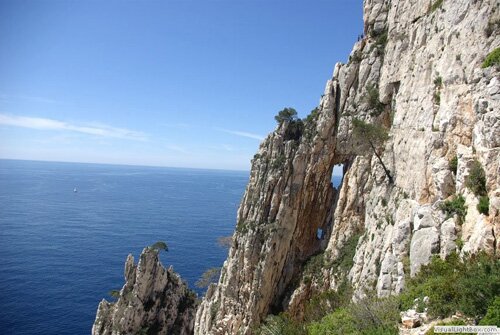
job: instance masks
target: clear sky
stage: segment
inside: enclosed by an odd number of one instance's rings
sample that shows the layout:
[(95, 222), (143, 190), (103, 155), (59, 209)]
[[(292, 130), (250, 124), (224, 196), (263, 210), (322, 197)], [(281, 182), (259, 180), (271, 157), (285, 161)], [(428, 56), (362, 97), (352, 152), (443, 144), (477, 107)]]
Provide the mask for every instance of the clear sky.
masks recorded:
[(281, 108), (295, 107), (303, 118), (317, 105), (336, 62), (345, 62), (358, 35), (362, 33), (362, 0), (268, 0), (64, 1), (60, 0), (0, 1), (0, 158), (24, 159), (246, 170), (263, 137), (275, 128), (274, 116)]

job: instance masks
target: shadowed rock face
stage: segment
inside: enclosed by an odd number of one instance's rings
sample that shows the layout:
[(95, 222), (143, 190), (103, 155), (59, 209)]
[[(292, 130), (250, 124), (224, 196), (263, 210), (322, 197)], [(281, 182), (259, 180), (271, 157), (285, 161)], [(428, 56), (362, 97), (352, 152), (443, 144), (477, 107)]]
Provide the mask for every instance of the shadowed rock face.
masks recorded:
[(125, 283), (116, 302), (110, 303), (103, 299), (99, 305), (95, 322), (92, 329), (92, 335), (147, 334), (189, 335), (193, 333), (194, 317), (197, 305), (195, 293), (189, 290), (178, 274), (174, 272), (172, 268), (165, 269), (159, 261), (157, 249), (145, 248), (141, 253), (138, 265), (135, 265), (133, 255), (128, 255), (125, 267)]
[[(500, 251), (497, 239), (500, 229), (500, 78), (498, 67), (480, 68), (485, 56), (500, 44), (498, 31), (488, 35), (485, 31), (489, 22), (500, 13), (497, 0), (473, 1), (469, 0), (447, 1), (432, 11), (428, 1), (364, 0), (365, 37), (355, 44), (348, 64), (336, 64), (332, 79), (328, 81), (316, 113), (305, 124), (301, 136), (297, 136), (295, 124), (283, 122), (265, 139), (253, 160), (249, 183), (239, 209), (232, 248), (221, 272), (219, 283), (209, 289), (196, 314), (195, 334), (248, 334), (267, 314), (285, 310), (300, 317), (304, 303), (315, 293), (337, 288), (340, 282), (347, 280), (352, 284), (356, 297), (362, 296), (365, 289), (376, 290), (380, 296), (401, 292), (406, 274), (413, 274), (434, 255), (445, 256), (452, 252)], [(385, 127), (391, 136), (377, 151), (395, 181), (390, 183), (373, 151), (363, 149), (362, 138), (353, 137), (353, 118)], [(478, 160), (485, 170), (490, 206), (489, 215), (480, 214), (476, 208), (478, 199), (465, 185), (473, 160)], [(464, 194), (468, 210), (461, 226), (455, 217), (449, 218), (440, 209), (440, 204), (454, 194)], [(326, 266), (304, 280), (304, 265), (310, 257), (323, 251)], [(341, 188), (335, 191), (330, 182), (333, 165), (344, 163), (344, 174)], [(334, 265), (338, 259), (349, 253), (344, 250), (354, 240), (356, 247), (348, 269), (342, 269)], [(450, 171), (449, 162), (455, 156), (458, 160), (457, 173)], [(315, 239), (318, 227), (326, 232), (325, 241)], [(463, 248), (457, 249), (457, 239), (462, 240)], [(295, 136), (289, 136), (291, 126)]]

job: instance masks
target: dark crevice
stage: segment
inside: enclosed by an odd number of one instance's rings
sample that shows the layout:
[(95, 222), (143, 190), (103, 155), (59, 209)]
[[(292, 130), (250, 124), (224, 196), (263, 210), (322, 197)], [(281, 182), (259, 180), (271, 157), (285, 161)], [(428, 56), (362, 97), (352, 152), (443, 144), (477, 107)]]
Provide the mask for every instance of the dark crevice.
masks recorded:
[(414, 24), (415, 23), (423, 17), (422, 15), (420, 16), (419, 16), (412, 20), (411, 23)]

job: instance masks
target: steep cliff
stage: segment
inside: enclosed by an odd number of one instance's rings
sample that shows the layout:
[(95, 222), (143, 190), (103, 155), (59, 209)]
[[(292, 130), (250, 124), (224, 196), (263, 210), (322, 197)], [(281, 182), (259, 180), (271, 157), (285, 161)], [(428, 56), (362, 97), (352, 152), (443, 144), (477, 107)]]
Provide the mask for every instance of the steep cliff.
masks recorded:
[(195, 293), (189, 290), (179, 276), (171, 268), (165, 269), (159, 261), (158, 250), (147, 247), (141, 253), (139, 263), (135, 266), (133, 255), (128, 255), (124, 274), (126, 282), (120, 292), (117, 301), (113, 303), (102, 300), (99, 305), (95, 322), (92, 329), (92, 335), (149, 334), (161, 334), (184, 335), (193, 334), (194, 318), (197, 305)]
[[(196, 314), (195, 334), (250, 334), (267, 314), (285, 310), (300, 317), (304, 303), (314, 293), (336, 288), (346, 279), (354, 288), (354, 298), (361, 297), (366, 289), (373, 289), (381, 296), (397, 293), (403, 288), (405, 275), (413, 274), (435, 254), (445, 256), (453, 251), (464, 253), (482, 250), (497, 254), (500, 247), (497, 241), (500, 231), (500, 108), (500, 75), (498, 66), (482, 68), (482, 63), (489, 52), (500, 46), (499, 24), (500, 6), (497, 0), (418, 1), (398, 0), (364, 0), (365, 37), (356, 43), (347, 64), (337, 64), (318, 107), (304, 122), (303, 128), (295, 121), (284, 121), (262, 143), (252, 162), (250, 180), (238, 212), (237, 225), (228, 259), (224, 264), (218, 284), (210, 287)], [(353, 119), (385, 128), (390, 136), (381, 147), (366, 148), (365, 139), (353, 132)], [(465, 216), (443, 211), (443, 203), (464, 197)], [(470, 183), (472, 170), (484, 170), (485, 192), (474, 192)], [(332, 169), (335, 164), (344, 164), (343, 183), (338, 191), (331, 184)], [(488, 211), (479, 212), (477, 206), (481, 197), (489, 199)], [(326, 232), (324, 241), (315, 237), (318, 227)], [(314, 259), (319, 266), (308, 266)]]

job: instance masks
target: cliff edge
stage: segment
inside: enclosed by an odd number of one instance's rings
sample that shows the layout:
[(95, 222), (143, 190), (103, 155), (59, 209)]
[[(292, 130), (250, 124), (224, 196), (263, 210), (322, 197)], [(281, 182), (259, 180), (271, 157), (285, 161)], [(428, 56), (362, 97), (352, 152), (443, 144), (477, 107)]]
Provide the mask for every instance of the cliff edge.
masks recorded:
[[(319, 293), (338, 290), (346, 283), (353, 290), (352, 299), (360, 301), (370, 290), (380, 297), (401, 293), (407, 280), (436, 255), (444, 258), (453, 253), (464, 255), (482, 251), (498, 256), (500, 249), (500, 65), (484, 63), (489, 54), (500, 47), (500, 3), (496, 0), (364, 0), (364, 35), (354, 46), (347, 64), (337, 63), (318, 105), (306, 119), (284, 118), (262, 143), (252, 162), (249, 182), (237, 214), (237, 223), (228, 257), (223, 266), (218, 283), (211, 285), (199, 306), (177, 275), (161, 266), (156, 251), (145, 248), (137, 267), (129, 255), (125, 270), (126, 283), (115, 303), (101, 301), (92, 334), (134, 334), (138, 333), (216, 335), (230, 334), (251, 335), (267, 316), (285, 311), (293, 317), (301, 319), (307, 301)], [(343, 165), (342, 184), (333, 188), (332, 172), (335, 165)]]
[[(500, 214), (499, 162), (500, 138), (500, 82), (498, 66), (481, 67), (487, 55), (500, 45), (498, 30), (499, 3), (495, 0), (471, 1), (442, 1), (364, 0), (364, 37), (355, 44), (347, 64), (337, 64), (318, 106), (299, 128), (296, 120), (283, 121), (263, 142), (253, 160), (249, 183), (239, 210), (233, 243), (218, 283), (209, 289), (196, 314), (195, 334), (250, 334), (267, 314), (285, 311), (300, 317), (304, 304), (314, 293), (337, 289), (341, 282), (348, 281), (354, 290), (354, 299), (361, 298), (366, 290), (375, 290), (380, 297), (402, 291), (406, 275), (413, 275), (435, 255), (445, 256), (453, 252), (472, 253), (482, 250), (492, 253), (499, 252)], [(385, 129), (389, 138), (380, 146), (366, 149), (366, 139), (355, 134), (355, 121)], [(468, 184), (471, 175), (481, 170), (484, 177), (484, 191), (477, 193)], [(342, 185), (337, 189), (331, 185), (332, 168), (341, 163), (344, 171)], [(446, 210), (446, 206), (454, 200), (463, 211)], [(486, 211), (477, 204), (487, 198), (489, 202)], [(318, 228), (325, 233), (323, 238), (317, 239)], [(308, 266), (314, 259), (319, 266)]]

